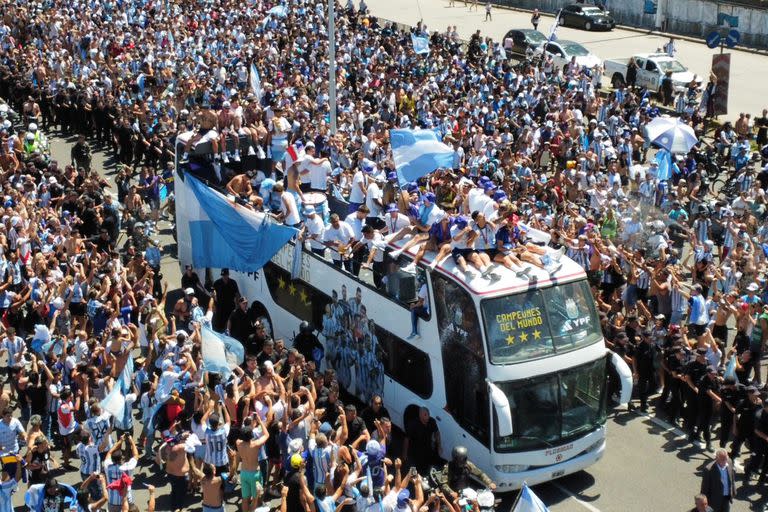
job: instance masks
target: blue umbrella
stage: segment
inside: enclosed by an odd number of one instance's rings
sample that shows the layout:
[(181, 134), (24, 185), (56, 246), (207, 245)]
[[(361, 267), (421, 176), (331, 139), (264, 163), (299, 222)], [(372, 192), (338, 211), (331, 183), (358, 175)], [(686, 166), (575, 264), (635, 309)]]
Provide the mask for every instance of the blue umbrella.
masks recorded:
[(678, 119), (680, 118), (656, 117), (646, 126), (651, 143), (657, 146), (665, 149), (671, 153), (680, 153), (685, 154), (698, 142), (698, 138), (692, 128), (688, 125)]

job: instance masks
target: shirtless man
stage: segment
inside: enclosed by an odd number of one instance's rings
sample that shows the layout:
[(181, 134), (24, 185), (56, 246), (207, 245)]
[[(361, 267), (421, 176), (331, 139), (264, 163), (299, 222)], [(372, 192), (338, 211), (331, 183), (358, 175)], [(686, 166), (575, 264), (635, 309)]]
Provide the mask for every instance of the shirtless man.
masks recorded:
[[(259, 455), (261, 448), (269, 438), (269, 434), (259, 414), (254, 414), (255, 418), (258, 424), (260, 432), (254, 429), (251, 438), (246, 440), (240, 439), (236, 440), (237, 454), (241, 462), (240, 473), (240, 482), (243, 500), (242, 505), (243, 512), (253, 512), (259, 505), (263, 487), (263, 479), (260, 472), (259, 459)], [(244, 429), (243, 434), (247, 435), (249, 431)], [(260, 436), (254, 439), (255, 434)]]
[(266, 361), (259, 369), (261, 374), (255, 383), (256, 385), (256, 400), (262, 400), (264, 395), (268, 395), (273, 400), (279, 396), (280, 396), (282, 384), (274, 371), (274, 367), (271, 361)]
[(202, 512), (224, 512), (224, 480), (217, 474), (213, 464), (204, 463), (201, 471), (196, 468), (194, 464), (190, 466), (192, 470), (201, 479), (202, 501)]
[(220, 135), (219, 140), (219, 149), (222, 160), (226, 163), (229, 163), (229, 155), (227, 151), (227, 138), (231, 135), (233, 142), (233, 147), (232, 158), (234, 162), (240, 162), (239, 141), (239, 134), (237, 129), (233, 129), (235, 121), (235, 116), (229, 101), (224, 101), (221, 110), (218, 115), (218, 126)]
[(226, 188), (228, 193), (235, 197), (235, 201), (243, 205), (253, 204), (255, 207), (260, 209), (263, 203), (263, 199), (258, 194), (254, 193), (249, 177), (246, 173), (236, 175), (227, 183)]
[(730, 292), (720, 299), (716, 311), (714, 325), (712, 329), (712, 337), (721, 342), (724, 355), (727, 351), (728, 339), (728, 330), (727, 323), (731, 316), (737, 316), (738, 310), (735, 304), (738, 298), (738, 294), (734, 292)]
[(171, 501), (176, 512), (185, 509), (185, 498), (188, 489), (187, 482), (187, 477), (191, 466), (185, 448), (185, 442), (186, 438), (189, 434), (186, 432), (181, 434), (180, 438), (164, 443), (157, 452), (157, 462), (162, 467), (164, 466), (168, 477), (171, 489)]

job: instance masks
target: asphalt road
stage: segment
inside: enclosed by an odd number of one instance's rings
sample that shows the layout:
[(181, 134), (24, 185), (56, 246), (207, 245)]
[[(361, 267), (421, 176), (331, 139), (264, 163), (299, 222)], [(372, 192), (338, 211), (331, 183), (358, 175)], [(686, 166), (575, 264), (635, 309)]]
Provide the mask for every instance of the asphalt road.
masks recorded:
[[(602, 460), (586, 470), (550, 483), (535, 486), (534, 490), (553, 512), (644, 512), (648, 510), (671, 512), (690, 510), (693, 506), (693, 497), (699, 490), (701, 469), (712, 460), (712, 454), (693, 447), (685, 441), (683, 433), (658, 419), (633, 412), (620, 412), (608, 419), (607, 450)], [(148, 494), (143, 484), (149, 483), (157, 487), (157, 511), (171, 510), (167, 495), (169, 491), (155, 465), (140, 465), (136, 473), (135, 494), (140, 510), (145, 510)], [(168, 222), (161, 220), (157, 237), (164, 246), (162, 271), (173, 293), (169, 299), (169, 304), (177, 297), (180, 275), (178, 264), (174, 257), (174, 247)], [(763, 511), (767, 501), (764, 490), (754, 485), (739, 490), (732, 512)], [(69, 161), (69, 149), (74, 140), (53, 139), (53, 155), (61, 164)], [(94, 154), (95, 169), (108, 169), (104, 176), (113, 177), (112, 161), (99, 151)], [(62, 482), (79, 484), (79, 475), (75, 470), (60, 476)], [(501, 510), (507, 512), (515, 499), (514, 495), (504, 496)], [(23, 504), (23, 490), (27, 489), (23, 487), (13, 500), (15, 506)], [(200, 511), (199, 496), (188, 510)], [(232, 496), (226, 511), (238, 510)]]
[[(479, 29), (483, 36), (491, 36), (495, 42), (500, 42), (509, 29), (531, 28), (530, 13), (494, 7), (492, 11), (492, 21), (485, 22), (484, 2), (479, 2), (479, 9), (470, 11), (458, 0), (455, 7), (449, 7), (449, 0), (366, 0), (372, 14), (378, 17), (414, 26), (421, 18), (430, 30), (445, 31), (448, 26), (457, 26), (460, 37), (466, 40)], [(765, 84), (768, 77), (768, 61), (765, 56), (744, 51), (727, 50), (732, 53), (730, 82), (729, 113), (724, 119), (735, 120), (741, 111), (759, 115), (763, 108), (768, 108), (768, 102), (765, 98)], [(637, 53), (655, 52), (667, 42), (667, 38), (618, 28), (608, 32), (588, 32), (577, 29), (561, 27), (557, 31), (557, 37), (562, 40), (572, 40), (580, 43), (601, 59), (627, 58)], [(681, 63), (703, 78), (705, 84), (711, 68), (712, 56), (720, 51), (707, 48), (705, 44), (679, 40), (677, 56)], [(554, 17), (543, 16), (538, 30), (549, 36)], [(604, 85), (609, 85), (608, 80), (604, 80)]]

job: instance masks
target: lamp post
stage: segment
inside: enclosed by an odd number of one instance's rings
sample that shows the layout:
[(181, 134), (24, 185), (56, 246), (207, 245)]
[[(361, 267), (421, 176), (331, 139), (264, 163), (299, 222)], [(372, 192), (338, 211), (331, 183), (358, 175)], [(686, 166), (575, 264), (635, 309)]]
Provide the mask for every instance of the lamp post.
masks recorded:
[(328, 0), (328, 26), (329, 48), (329, 96), (330, 118), (330, 124), (331, 134), (335, 135), (337, 131), (336, 106), (336, 72), (335, 49), (335, 0)]

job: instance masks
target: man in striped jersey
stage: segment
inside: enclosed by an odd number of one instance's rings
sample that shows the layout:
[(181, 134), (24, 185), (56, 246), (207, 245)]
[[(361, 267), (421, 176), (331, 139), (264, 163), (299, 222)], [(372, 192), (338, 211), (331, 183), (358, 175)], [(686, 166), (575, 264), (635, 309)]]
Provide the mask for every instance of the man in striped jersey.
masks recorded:
[[(80, 469), (81, 477), (85, 483), (93, 473), (101, 473), (101, 468), (100, 447), (95, 444), (91, 433), (87, 431), (83, 431), (81, 435), (81, 442), (76, 446), (75, 451), (81, 462)], [(91, 500), (99, 500), (101, 497), (101, 486), (98, 480), (90, 479), (90, 483), (87, 488), (90, 494)]]
[(205, 432), (206, 448), (203, 462), (213, 465), (216, 470), (216, 474), (228, 473), (229, 469), (229, 458), (227, 444), (227, 440), (230, 429), (230, 417), (226, 407), (221, 407), (224, 417), (224, 425), (221, 424), (219, 414), (215, 413), (210, 414)]
[[(108, 485), (121, 479), (122, 475), (125, 474), (132, 477), (134, 469), (136, 468), (138, 460), (138, 451), (131, 435), (125, 434), (112, 447), (107, 454), (103, 462), (104, 469), (107, 479)], [(123, 494), (127, 494), (128, 503), (132, 505), (134, 501), (130, 484), (127, 488), (122, 487), (122, 494), (120, 488), (108, 488), (108, 512), (122, 512)], [(124, 462), (124, 457), (123, 448), (126, 444), (130, 446), (131, 452), (131, 458)]]
[(103, 460), (108, 450), (113, 447), (112, 435), (111, 414), (105, 411), (102, 411), (101, 407), (97, 402), (90, 407), (91, 417), (84, 422), (84, 429), (91, 433), (94, 443), (98, 448), (100, 455)]

